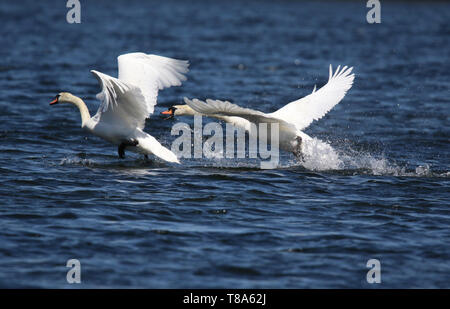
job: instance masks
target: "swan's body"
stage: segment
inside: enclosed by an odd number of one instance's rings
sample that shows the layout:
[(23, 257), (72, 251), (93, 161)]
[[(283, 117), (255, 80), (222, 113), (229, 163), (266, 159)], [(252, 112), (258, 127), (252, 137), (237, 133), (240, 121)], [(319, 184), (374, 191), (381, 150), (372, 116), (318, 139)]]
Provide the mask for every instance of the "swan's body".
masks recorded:
[(145, 124), (145, 119), (153, 113), (157, 100), (158, 90), (173, 86), (179, 86), (186, 78), (183, 74), (188, 71), (188, 62), (154, 55), (149, 55), (142, 53), (133, 53), (118, 56), (119, 73), (117, 78), (92, 70), (93, 74), (97, 79), (102, 89), (96, 96), (101, 102), (100, 107), (92, 118), (85, 103), (79, 98), (67, 92), (60, 93), (51, 104), (62, 102), (71, 103), (79, 108), (81, 116), (82, 128), (114, 144), (119, 146), (119, 156), (123, 158), (125, 148), (138, 153), (155, 155), (165, 161), (179, 163), (178, 159), (174, 153), (159, 143), (155, 138), (143, 131)]
[[(343, 67), (340, 71), (340, 65), (333, 74), (331, 64), (330, 66), (329, 79), (327, 84), (318, 90), (314, 87), (313, 91), (310, 95), (290, 103), (278, 110), (272, 113), (265, 113), (255, 110), (241, 107), (235, 104), (225, 101), (214, 100), (208, 99), (204, 102), (197, 99), (190, 100), (185, 98), (186, 105), (178, 105), (174, 106), (163, 114), (184, 115), (203, 115), (219, 119), (244, 129), (251, 134), (257, 134), (255, 127), (250, 125), (254, 123), (258, 129), (260, 123), (278, 123), (279, 127), (279, 147), (286, 151), (292, 152), (298, 156), (308, 153), (308, 149), (311, 145), (312, 138), (302, 131), (310, 125), (313, 121), (321, 118), (336, 105), (342, 100), (346, 93), (351, 88), (354, 78), (354, 74), (351, 74), (352, 68)], [(322, 143), (321, 147), (329, 147), (328, 144)], [(267, 137), (269, 143), (271, 135), (268, 132)]]

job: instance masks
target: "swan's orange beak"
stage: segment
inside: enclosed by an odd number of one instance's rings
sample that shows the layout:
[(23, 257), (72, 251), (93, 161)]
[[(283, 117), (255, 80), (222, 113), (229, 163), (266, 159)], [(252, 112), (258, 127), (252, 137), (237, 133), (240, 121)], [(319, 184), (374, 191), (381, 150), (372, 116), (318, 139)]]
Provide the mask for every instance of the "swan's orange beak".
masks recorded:
[(58, 103), (59, 95), (57, 95), (54, 100), (50, 102), (50, 105), (53, 105)]
[(174, 116), (175, 109), (174, 107), (171, 107), (166, 111), (161, 112), (161, 114), (166, 115), (168, 115), (168, 117), (163, 119), (166, 120), (167, 120), (175, 117)]

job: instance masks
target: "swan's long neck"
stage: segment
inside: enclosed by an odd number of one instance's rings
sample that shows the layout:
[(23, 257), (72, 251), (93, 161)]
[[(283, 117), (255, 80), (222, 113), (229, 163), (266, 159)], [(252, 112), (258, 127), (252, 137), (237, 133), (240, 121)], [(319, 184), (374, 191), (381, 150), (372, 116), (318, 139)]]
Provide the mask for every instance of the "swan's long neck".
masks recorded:
[(81, 126), (84, 127), (87, 123), (87, 122), (91, 117), (88, 109), (86, 105), (82, 99), (78, 97), (74, 96), (73, 95), (73, 99), (69, 102), (71, 103), (78, 107), (80, 112), (81, 118), (81, 122), (82, 122)]

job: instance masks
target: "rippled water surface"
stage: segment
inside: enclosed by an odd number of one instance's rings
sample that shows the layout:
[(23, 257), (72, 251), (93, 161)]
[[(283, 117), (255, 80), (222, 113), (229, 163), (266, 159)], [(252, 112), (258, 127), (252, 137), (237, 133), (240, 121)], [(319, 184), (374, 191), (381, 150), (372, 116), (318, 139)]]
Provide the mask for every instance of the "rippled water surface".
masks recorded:
[[(211, 288), (311, 288), (374, 288), (366, 282), (367, 260), (374, 258), (381, 262), (382, 287), (450, 287), (449, 172), (450, 5), (445, 3), (382, 3), (382, 24), (370, 25), (364, 19), (368, 10), (363, 2), (304, 2), (170, 1), (127, 1), (82, 1), (82, 24), (67, 24), (65, 1), (1, 1), (0, 6), (0, 199), (0, 287), (73, 287), (66, 282), (66, 260), (79, 258), (82, 268), (82, 287)], [(189, 60), (192, 67), (183, 86), (160, 91), (155, 115), (148, 120), (145, 129), (169, 148), (175, 137), (169, 134), (174, 121), (164, 121), (158, 113), (186, 97), (221, 98), (268, 113), (328, 82), (328, 64), (353, 66), (356, 77), (353, 87), (339, 105), (304, 132), (331, 144), (339, 154), (340, 165), (329, 170), (330, 157), (315, 157), (300, 165), (291, 154), (283, 153), (278, 169), (261, 170), (257, 161), (219, 159), (183, 159), (180, 167), (156, 160), (148, 161), (132, 153), (120, 161), (115, 147), (81, 130), (78, 110), (70, 106), (48, 106), (48, 102), (60, 91), (69, 91), (85, 99), (93, 115), (98, 104), (94, 95), (100, 90), (89, 69), (117, 76), (116, 56), (135, 50)], [(193, 124), (191, 118), (181, 117), (175, 120)]]

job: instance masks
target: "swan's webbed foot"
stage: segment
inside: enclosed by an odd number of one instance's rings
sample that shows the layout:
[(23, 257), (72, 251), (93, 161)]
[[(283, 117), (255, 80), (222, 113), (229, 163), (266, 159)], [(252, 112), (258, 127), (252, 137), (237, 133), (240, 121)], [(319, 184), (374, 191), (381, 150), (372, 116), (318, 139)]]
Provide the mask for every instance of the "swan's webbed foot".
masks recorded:
[(297, 142), (295, 147), (293, 153), (299, 160), (303, 160), (304, 158), (301, 145), (302, 145), (302, 138), (299, 136), (297, 136), (295, 140)]
[(124, 157), (125, 159), (125, 148), (129, 146), (137, 146), (139, 142), (137, 140), (133, 139), (131, 140), (124, 141), (119, 145), (118, 150), (119, 158), (123, 159)]

